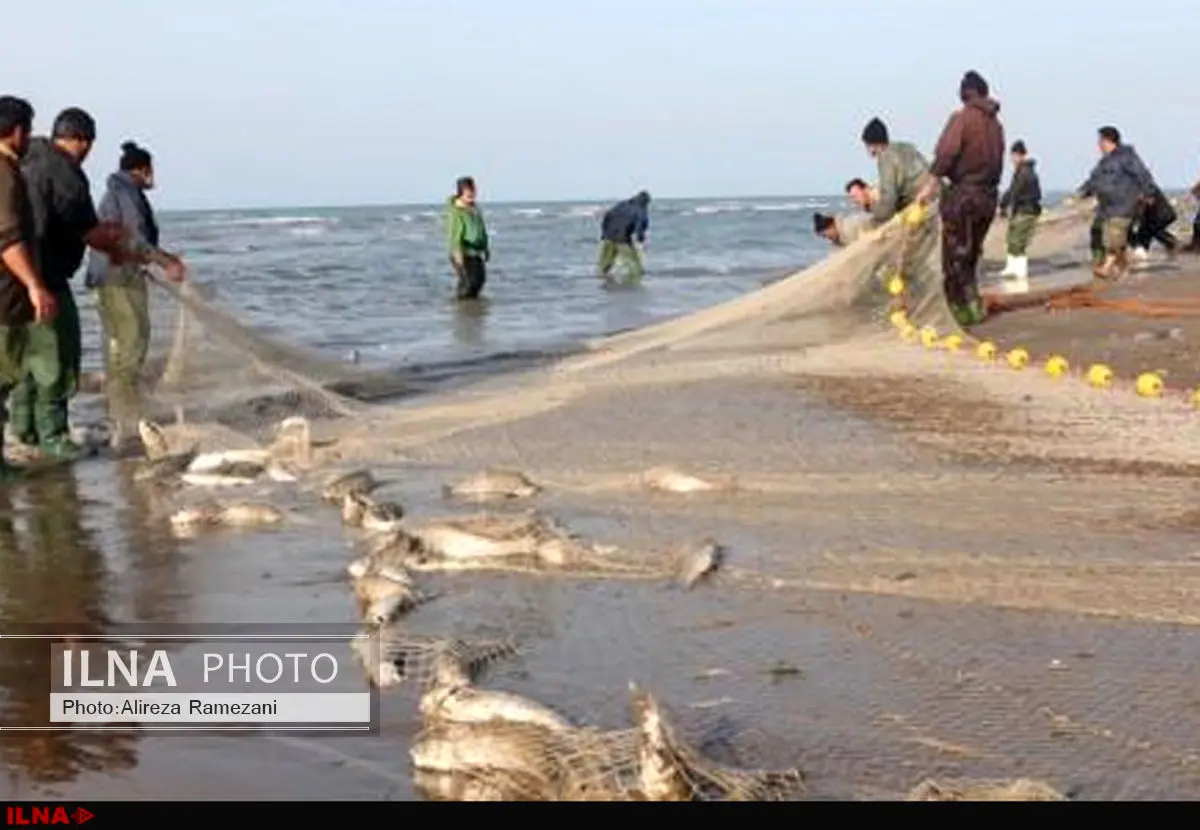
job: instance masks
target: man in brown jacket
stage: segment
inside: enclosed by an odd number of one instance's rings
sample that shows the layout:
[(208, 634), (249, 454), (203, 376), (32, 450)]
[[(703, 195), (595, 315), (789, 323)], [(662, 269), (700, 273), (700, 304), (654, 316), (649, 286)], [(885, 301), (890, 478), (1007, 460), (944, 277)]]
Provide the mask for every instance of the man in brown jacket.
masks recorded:
[[(34, 322), (43, 323), (51, 321), (57, 312), (55, 298), (47, 289), (40, 276), (32, 254), (35, 227), (34, 218), (19, 163), (29, 146), (34, 110), (26, 100), (9, 96), (0, 96), (0, 447), (3, 446), (3, 423), (7, 420), (4, 405), (12, 389), (23, 375), (24, 346), (27, 338), (27, 327)], [(0, 452), (0, 483), (16, 477), (18, 471), (8, 465)]]
[(977, 271), (984, 241), (996, 213), (1006, 148), (1004, 130), (998, 118), (1000, 104), (990, 97), (988, 84), (976, 71), (967, 71), (960, 84), (960, 96), (963, 106), (950, 117), (939, 139), (931, 169), (932, 177), (923, 189), (918, 201), (927, 202), (933, 197), (941, 180), (949, 180), (939, 200), (939, 212), (942, 219), (942, 258), (945, 293), (952, 312), (960, 325), (967, 326), (983, 321), (985, 310), (978, 290)]

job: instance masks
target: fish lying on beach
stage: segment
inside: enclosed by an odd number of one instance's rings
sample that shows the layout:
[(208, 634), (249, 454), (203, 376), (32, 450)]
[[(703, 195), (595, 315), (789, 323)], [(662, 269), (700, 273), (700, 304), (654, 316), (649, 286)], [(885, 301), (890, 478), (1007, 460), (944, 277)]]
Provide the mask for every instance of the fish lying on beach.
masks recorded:
[(511, 557), (534, 557), (539, 542), (552, 537), (549, 523), (539, 515), (508, 516), (484, 513), (468, 517), (429, 521), (413, 529), (412, 534), (420, 540), (427, 553), (448, 560), (468, 560)]
[(655, 697), (635, 684), (629, 683), (631, 710), (637, 736), (639, 784), (644, 799), (654, 801), (762, 801), (781, 800), (804, 791), (804, 775), (799, 769), (772, 770), (741, 770), (729, 768), (705, 758), (679, 737), (670, 719)]
[(179, 509), (170, 518), (171, 526), (178, 531), (190, 531), (207, 526), (218, 526), (236, 528), (246, 528), (279, 524), (284, 518), (282, 511), (270, 504), (249, 502), (227, 504), (213, 501)]
[(659, 467), (645, 471), (641, 477), (643, 485), (651, 489), (666, 492), (685, 494), (714, 491), (720, 489), (717, 484), (668, 467)]
[(382, 690), (410, 680), (426, 686), (435, 676), (437, 661), (447, 652), (455, 654), (473, 681), (494, 662), (516, 656), (518, 652), (514, 642), (494, 640), (466, 641), (458, 639), (411, 635), (391, 623), (380, 626), (369, 625), (351, 644), (351, 649), (366, 672), (369, 682)]
[(351, 578), (356, 579), (372, 574), (398, 579), (408, 578), (408, 567), (420, 558), (422, 547), (420, 540), (402, 531), (394, 531), (390, 534), (376, 541), (365, 554), (352, 561), (347, 567), (347, 571)]
[(352, 494), (366, 495), (372, 492), (380, 486), (380, 482), (376, 480), (370, 471), (363, 469), (337, 475), (327, 482), (322, 492), (322, 498), (331, 504), (340, 505), (344, 502), (345, 497)]
[(427, 594), (419, 589), (410, 578), (400, 579), (392, 578), (397, 575), (394, 571), (391, 575), (368, 574), (353, 581), (353, 591), (360, 604), (361, 614), (365, 623), (373, 625), (382, 625), (392, 622), (417, 607), (439, 597), (435, 594)]
[(405, 514), (403, 506), (395, 502), (377, 502), (365, 493), (351, 492), (345, 495), (342, 501), (341, 516), (343, 523), (349, 527), (360, 528), (371, 533), (391, 533), (399, 530)]
[(163, 482), (169, 479), (176, 479), (183, 475), (197, 456), (197, 450), (193, 447), (179, 453), (171, 453), (141, 460), (134, 473), (134, 481), (139, 482)]
[(482, 725), (503, 722), (528, 724), (554, 731), (573, 729), (570, 722), (546, 706), (512, 693), (477, 688), (472, 682), (468, 668), (454, 653), (448, 652), (435, 657), (434, 676), (430, 687), (419, 700), (419, 711), (426, 724), (453, 723)]
[(170, 445), (165, 430), (158, 424), (148, 419), (142, 419), (137, 422), (137, 430), (147, 459), (153, 461), (166, 456), (170, 454)]
[(678, 559), (678, 576), (680, 585), (686, 589), (690, 589), (703, 579), (717, 571), (724, 559), (724, 549), (714, 540), (709, 538), (692, 547), (683, 550)]
[(311, 425), (308, 419), (301, 416), (292, 416), (281, 421), (277, 429), (275, 441), (270, 448), (271, 455), (276, 458), (286, 458), (296, 463), (307, 466), (312, 460), (312, 448)]
[(1064, 801), (1069, 799), (1045, 783), (1030, 779), (1002, 780), (980, 780), (950, 779), (942, 780), (926, 779), (909, 792), (905, 800), (910, 801), (974, 801), (978, 802), (1019, 801)]
[(519, 471), (494, 469), (489, 469), (476, 474), (454, 485), (448, 485), (443, 488), (444, 494), (449, 497), (482, 501), (527, 498), (535, 495), (543, 489)]

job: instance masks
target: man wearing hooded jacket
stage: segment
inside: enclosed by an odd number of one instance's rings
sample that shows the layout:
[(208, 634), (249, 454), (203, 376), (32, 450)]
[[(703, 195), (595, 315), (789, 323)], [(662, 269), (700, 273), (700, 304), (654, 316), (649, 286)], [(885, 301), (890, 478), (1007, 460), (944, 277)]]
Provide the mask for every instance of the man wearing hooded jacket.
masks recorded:
[(997, 211), (1006, 147), (1004, 129), (998, 118), (1000, 104), (991, 97), (987, 81), (974, 70), (965, 73), (960, 84), (961, 108), (951, 115), (938, 141), (930, 171), (932, 175), (918, 197), (918, 211), (910, 214), (909, 222), (919, 223), (921, 207), (933, 198), (942, 180), (948, 181), (939, 201), (939, 212), (942, 219), (942, 264), (946, 297), (956, 321), (964, 327), (982, 322), (986, 313), (978, 290), (977, 271), (985, 238)]

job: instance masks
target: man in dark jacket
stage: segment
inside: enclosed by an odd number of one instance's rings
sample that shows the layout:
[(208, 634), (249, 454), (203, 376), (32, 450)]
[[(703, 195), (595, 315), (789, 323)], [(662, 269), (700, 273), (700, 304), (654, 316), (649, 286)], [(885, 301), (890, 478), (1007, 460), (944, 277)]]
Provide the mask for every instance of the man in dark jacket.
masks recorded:
[(1150, 200), (1154, 183), (1152, 176), (1132, 146), (1122, 144), (1120, 132), (1114, 126), (1103, 126), (1098, 131), (1098, 142), (1101, 158), (1077, 193), (1082, 197), (1094, 196), (1098, 202), (1092, 230), (1094, 262), (1093, 272), (1099, 278), (1112, 281), (1121, 277), (1128, 269), (1128, 241), (1131, 227), (1143, 204)]
[(1007, 218), (1006, 240), (1007, 254), (1006, 266), (1000, 275), (1008, 278), (1008, 289), (1017, 292), (1028, 291), (1028, 247), (1032, 240), (1042, 210), (1040, 181), (1035, 168), (1036, 162), (1029, 157), (1025, 143), (1019, 139), (1012, 145), (1011, 154), (1014, 170), (1009, 189), (1001, 197), (1000, 210)]
[(963, 106), (950, 117), (939, 139), (931, 169), (932, 177), (922, 190), (918, 202), (924, 204), (934, 196), (941, 179), (949, 182), (939, 201), (939, 212), (942, 219), (942, 262), (945, 294), (955, 319), (964, 327), (984, 320), (985, 311), (978, 289), (977, 270), (985, 237), (997, 212), (1000, 180), (1002, 176), (1005, 150), (1004, 128), (998, 118), (1000, 104), (990, 97), (988, 83), (974, 70), (966, 72), (960, 84), (960, 96)]
[(25, 351), (25, 374), (10, 399), (10, 424), (21, 442), (56, 460), (75, 460), (81, 449), (70, 440), (67, 405), (77, 390), (82, 346), (78, 312), (69, 281), (81, 265), (87, 246), (115, 252), (124, 233), (122, 227), (98, 222), (87, 177), (82, 168), (96, 137), (95, 122), (87, 112), (71, 107), (59, 114), (53, 125), (51, 139), (33, 138), (21, 166), (35, 220), (35, 248), (40, 270), (48, 289), (54, 294), (59, 312), (51, 323), (31, 325)]
[(609, 209), (603, 216), (601, 232), (602, 237), (598, 263), (599, 275), (606, 280), (618, 257), (625, 259), (628, 282), (638, 282), (644, 274), (639, 248), (644, 245), (649, 222), (648, 208), (652, 197), (645, 191), (641, 191), (630, 199), (620, 202)]
[[(3, 443), (4, 402), (24, 372), (24, 353), (29, 326), (35, 322), (48, 323), (57, 312), (54, 295), (47, 290), (35, 263), (35, 221), (24, 179), (20, 172), (20, 160), (28, 151), (34, 111), (26, 100), (3, 95), (0, 99), (0, 447)], [(18, 471), (6, 463), (0, 452), (0, 481), (9, 481), (18, 476)]]
[(1146, 257), (1152, 243), (1157, 240), (1166, 248), (1169, 256), (1173, 256), (1179, 243), (1169, 229), (1178, 217), (1174, 207), (1160, 188), (1155, 184), (1136, 217), (1130, 241), (1136, 255)]

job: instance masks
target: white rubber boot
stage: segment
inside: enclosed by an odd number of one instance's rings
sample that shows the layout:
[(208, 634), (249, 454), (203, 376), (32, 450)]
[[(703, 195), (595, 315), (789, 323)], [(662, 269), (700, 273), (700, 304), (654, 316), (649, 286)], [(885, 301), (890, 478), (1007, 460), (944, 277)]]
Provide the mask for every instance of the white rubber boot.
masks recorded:
[(1024, 256), (1012, 257), (1012, 270), (1008, 281), (1011, 290), (1015, 293), (1025, 293), (1029, 291), (1028, 272), (1028, 258)]
[(1000, 272), (999, 276), (1004, 277), (1009, 277), (1014, 275), (1014, 257), (1010, 255), (1006, 255), (1006, 263), (1004, 269)]

